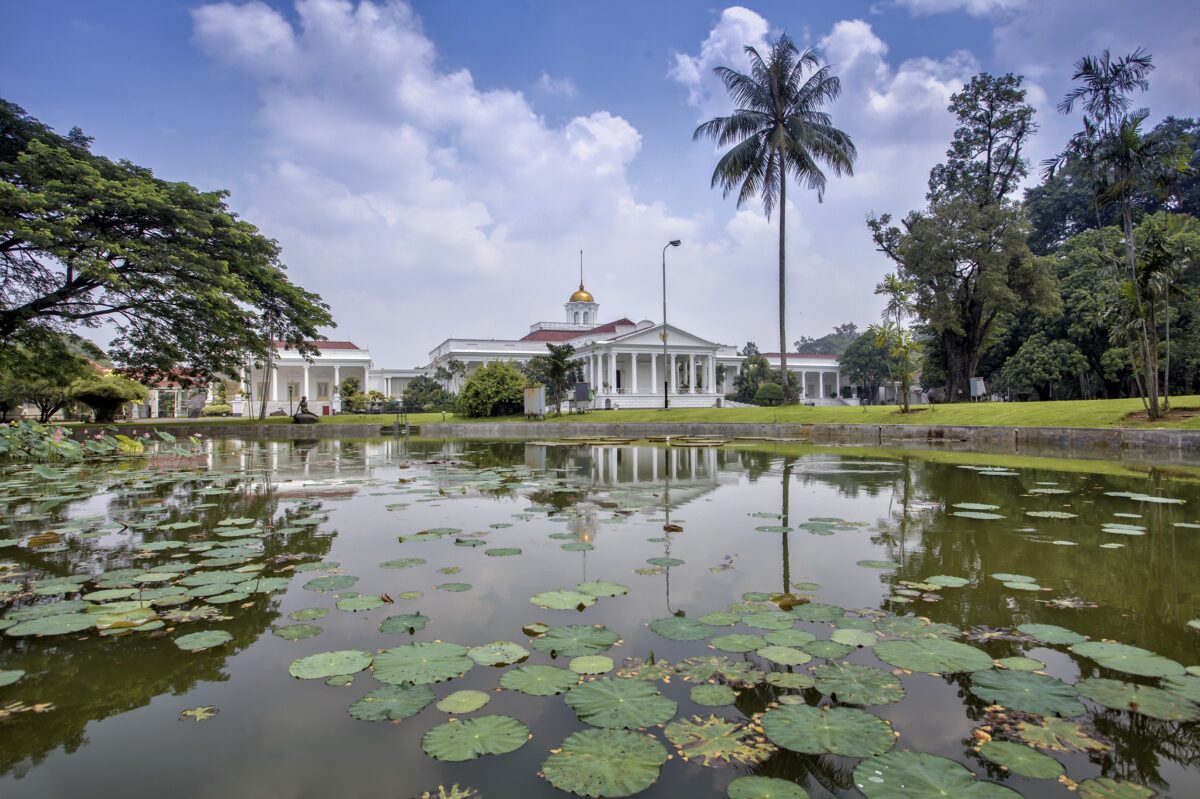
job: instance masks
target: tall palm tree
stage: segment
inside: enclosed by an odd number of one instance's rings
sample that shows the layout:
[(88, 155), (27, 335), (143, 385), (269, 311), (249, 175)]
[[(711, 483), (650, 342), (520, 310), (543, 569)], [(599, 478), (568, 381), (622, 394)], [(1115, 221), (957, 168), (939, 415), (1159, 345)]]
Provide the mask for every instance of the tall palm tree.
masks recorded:
[(785, 260), (785, 216), (787, 179), (789, 175), (800, 184), (816, 191), (821, 202), (827, 182), (822, 163), (836, 175), (852, 175), (857, 152), (850, 135), (835, 127), (823, 107), (840, 96), (840, 82), (829, 65), (821, 66), (814, 50), (800, 51), (785, 33), (772, 46), (765, 61), (753, 46), (744, 48), (750, 62), (749, 75), (723, 66), (714, 69), (736, 106), (731, 115), (712, 119), (696, 128), (692, 139), (710, 138), (722, 147), (733, 145), (716, 163), (710, 186), (721, 186), (725, 197), (736, 189), (738, 206), (759, 195), (768, 218), (777, 205), (779, 210), (779, 333), (782, 379), (786, 400), (792, 396), (787, 364)]

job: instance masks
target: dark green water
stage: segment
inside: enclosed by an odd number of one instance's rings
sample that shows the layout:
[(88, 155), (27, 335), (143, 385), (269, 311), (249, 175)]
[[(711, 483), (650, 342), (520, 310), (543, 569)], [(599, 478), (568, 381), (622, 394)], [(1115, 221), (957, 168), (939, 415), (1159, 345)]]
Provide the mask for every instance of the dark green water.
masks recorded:
[[(785, 689), (763, 682), (764, 673), (789, 671), (756, 655), (715, 651), (707, 640), (669, 641), (647, 628), (656, 619), (731, 610), (740, 616), (774, 607), (751, 593), (796, 595), (849, 613), (832, 623), (805, 621), (802, 603), (787, 624), (825, 639), (842, 627), (892, 630), (891, 617), (909, 615), (953, 627), (932, 630), (998, 658), (1026, 654), (1067, 684), (1098, 676), (1158, 687), (1160, 679), (1103, 667), (1063, 645), (1041, 643), (1013, 631), (1025, 623), (1055, 624), (1090, 638), (1140, 646), (1185, 667), (1200, 664), (1200, 590), (1200, 484), (1153, 473), (1146, 479), (1028, 465), (991, 471), (909, 456), (760, 449), (695, 449), (390, 440), (293, 443), (210, 442), (202, 455), (143, 458), (101, 467), (57, 468), (53, 480), (13, 467), (0, 474), (1, 538), (20, 542), (0, 549), (0, 619), (103, 589), (158, 590), (157, 614), (204, 605), (204, 596), (187, 596), (186, 576), (245, 567), (246, 582), (263, 575), (290, 579), (279, 593), (252, 593), (215, 606), (227, 619), (164, 623), (109, 637), (90, 629), (54, 636), (0, 636), (0, 670), (25, 670), (25, 677), (0, 689), (0, 797), (410, 797), (456, 783), (490, 797), (567, 797), (539, 775), (544, 760), (572, 732), (589, 728), (560, 696), (536, 697), (497, 688), (506, 668), (476, 665), (460, 677), (430, 686), (439, 699), (462, 688), (489, 692), (489, 704), (460, 718), (504, 714), (526, 723), (533, 737), (515, 751), (459, 763), (436, 761), (421, 751), (424, 733), (451, 718), (432, 704), (400, 723), (357, 721), (346, 709), (380, 684), (365, 670), (344, 688), (288, 676), (292, 660), (323, 651), (387, 649), (416, 641), (515, 642), (531, 652), (526, 664), (568, 665), (536, 649), (522, 628), (531, 623), (604, 625), (622, 637), (606, 656), (678, 662), (694, 656), (724, 656), (757, 669), (731, 706), (700, 707), (680, 675), (651, 684), (678, 704), (676, 720), (712, 714), (741, 723), (781, 701), (826, 706), (833, 701), (815, 688)], [(894, 747), (944, 756), (1027, 797), (1071, 796), (1058, 781), (1009, 775), (977, 753), (973, 730), (987, 724), (993, 738), (1018, 741), (1017, 725), (1040, 717), (994, 710), (971, 690), (973, 674), (900, 673), (903, 700), (857, 707), (888, 720), (899, 734)], [(1169, 797), (1200, 797), (1200, 725), (1084, 701), (1071, 723), (1096, 742), (1094, 751), (1049, 751), (1074, 782), (1101, 776), (1136, 782)], [(780, 750), (761, 763), (714, 769), (673, 757), (643, 797), (718, 797), (736, 776), (758, 773), (799, 783), (813, 796), (860, 796), (853, 774), (858, 758)], [(629, 587), (627, 595), (601, 598), (583, 611), (537, 608), (530, 596), (599, 579)], [(332, 573), (359, 577), (349, 591), (396, 601), (361, 613), (335, 609), (339, 593), (308, 590), (305, 583)], [(315, 637), (290, 642), (272, 634), (296, 609), (329, 608)], [(201, 630), (226, 630), (231, 641), (199, 652), (180, 651), (174, 639)], [(383, 618), (420, 611), (430, 622), (414, 635), (380, 633)], [(830, 661), (892, 668), (864, 645)], [(953, 515), (959, 503), (993, 505), (988, 519)], [(46, 579), (71, 575), (92, 579), (61, 594)], [(199, 723), (179, 715), (200, 705), (218, 708), (217, 716)], [(933, 574), (965, 578), (963, 588), (925, 585)], [(439, 527), (462, 531), (403, 543), (399, 538)], [(59, 542), (31, 548), (28, 535), (57, 530)], [(741, 621), (712, 633), (768, 634)], [(1015, 589), (990, 576), (999, 572), (1029, 577)], [(396, 570), (379, 563), (417, 557), (426, 563)], [(817, 657), (789, 670), (805, 676), (827, 659)], [(297, 573), (296, 565), (323, 561), (341, 566)], [(520, 556), (489, 557), (489, 548), (520, 548)], [(684, 561), (665, 569), (646, 562), (662, 556)], [(1029, 517), (1028, 511), (1061, 511), (1072, 518)], [(471, 585), (458, 593), (434, 588), (449, 582)], [(177, 548), (144, 548), (161, 540), (182, 542)], [(1183, 501), (1164, 504), (1114, 491)], [(660, 727), (647, 730), (672, 750)]]

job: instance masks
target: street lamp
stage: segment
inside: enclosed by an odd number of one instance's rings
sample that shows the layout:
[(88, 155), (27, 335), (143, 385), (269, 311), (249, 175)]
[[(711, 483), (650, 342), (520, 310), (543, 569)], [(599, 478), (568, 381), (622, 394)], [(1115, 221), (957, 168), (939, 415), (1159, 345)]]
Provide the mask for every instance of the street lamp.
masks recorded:
[(663, 366), (664, 378), (664, 409), (669, 409), (669, 392), (670, 378), (669, 373), (667, 321), (665, 255), (667, 248), (680, 246), (682, 240), (671, 240), (664, 246), (662, 254), (663, 307), (663, 325), (662, 336), (664, 348), (664, 362)]

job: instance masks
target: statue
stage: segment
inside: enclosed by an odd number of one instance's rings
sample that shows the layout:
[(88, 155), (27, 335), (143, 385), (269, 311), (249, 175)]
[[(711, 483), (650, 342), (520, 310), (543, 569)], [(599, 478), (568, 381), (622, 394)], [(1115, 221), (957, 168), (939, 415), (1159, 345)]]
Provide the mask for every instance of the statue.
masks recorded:
[(293, 423), (300, 424), (314, 424), (319, 421), (319, 417), (311, 412), (308, 407), (306, 396), (302, 396), (299, 403), (297, 411), (293, 416)]

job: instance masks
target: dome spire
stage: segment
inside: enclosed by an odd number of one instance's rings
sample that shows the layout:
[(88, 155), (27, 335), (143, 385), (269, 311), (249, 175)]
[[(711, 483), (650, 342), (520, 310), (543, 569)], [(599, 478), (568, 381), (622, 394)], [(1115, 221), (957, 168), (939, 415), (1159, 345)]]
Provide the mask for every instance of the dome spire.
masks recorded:
[(571, 303), (579, 302), (594, 303), (594, 296), (584, 288), (583, 269), (583, 251), (581, 248), (580, 253), (580, 278), (579, 289), (572, 294), (568, 302)]

